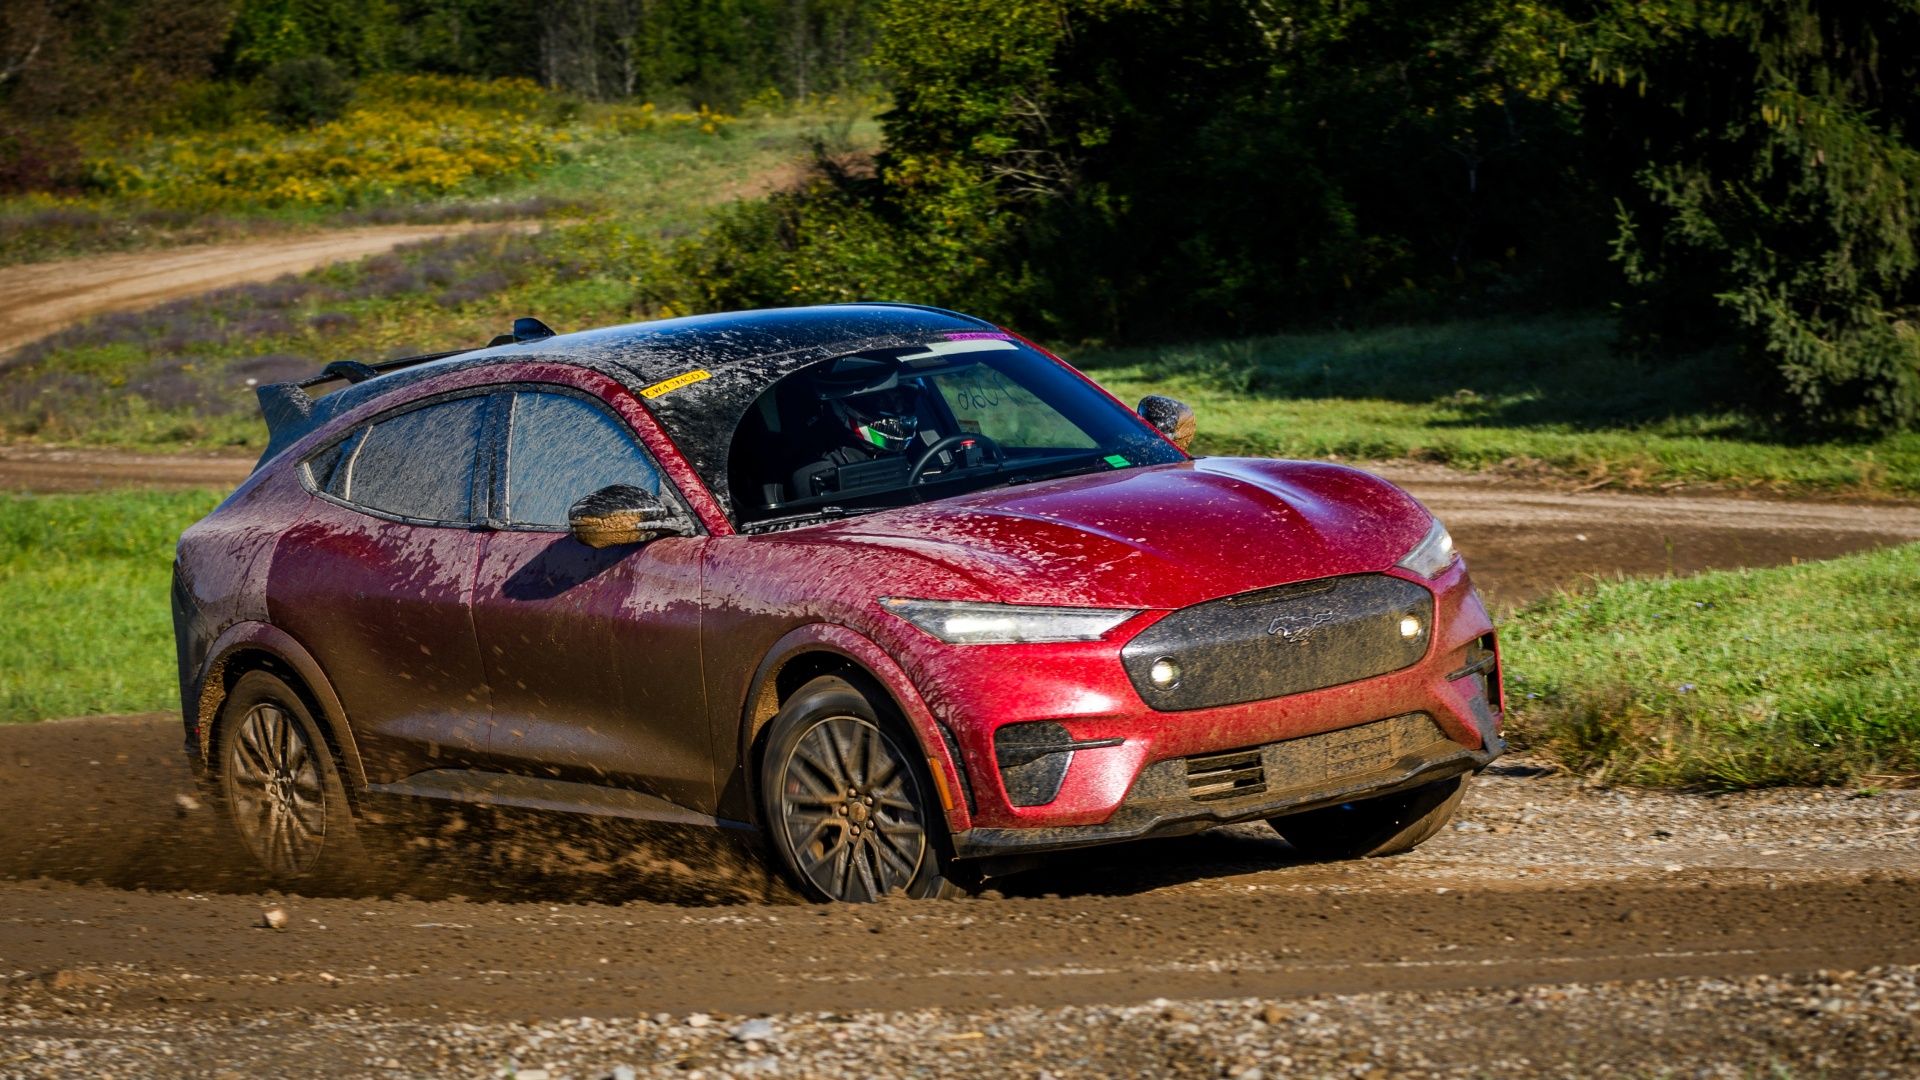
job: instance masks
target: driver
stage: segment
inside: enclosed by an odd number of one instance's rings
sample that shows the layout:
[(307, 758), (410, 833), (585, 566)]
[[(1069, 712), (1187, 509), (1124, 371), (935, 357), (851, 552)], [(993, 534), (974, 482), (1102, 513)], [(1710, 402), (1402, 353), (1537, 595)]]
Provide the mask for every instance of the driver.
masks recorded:
[(811, 421), (803, 436), (819, 456), (794, 471), (791, 482), (795, 498), (806, 498), (850, 487), (838, 482), (841, 469), (886, 459), (899, 461), (901, 474), (895, 483), (904, 484), (910, 464), (909, 449), (921, 441), (921, 418), (918, 406), (919, 389), (915, 383), (901, 383), (891, 371), (884, 378), (849, 387), (829, 374), (816, 383), (824, 406)]

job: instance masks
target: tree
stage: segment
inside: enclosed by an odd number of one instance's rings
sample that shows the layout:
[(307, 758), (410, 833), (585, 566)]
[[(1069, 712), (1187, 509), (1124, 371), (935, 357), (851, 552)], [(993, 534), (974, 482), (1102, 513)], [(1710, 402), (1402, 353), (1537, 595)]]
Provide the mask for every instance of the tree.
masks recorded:
[(1915, 0), (1689, 0), (1653, 6), (1617, 0), (1596, 12), (1591, 31), (1591, 128), (1613, 160), (1633, 163), (1632, 175), (1615, 179), (1621, 221), (1616, 254), (1635, 290), (1628, 326), (1643, 341), (1733, 341), (1738, 359), (1769, 394), (1781, 419), (1792, 424), (1873, 428), (1920, 425), (1920, 154), (1920, 3)]

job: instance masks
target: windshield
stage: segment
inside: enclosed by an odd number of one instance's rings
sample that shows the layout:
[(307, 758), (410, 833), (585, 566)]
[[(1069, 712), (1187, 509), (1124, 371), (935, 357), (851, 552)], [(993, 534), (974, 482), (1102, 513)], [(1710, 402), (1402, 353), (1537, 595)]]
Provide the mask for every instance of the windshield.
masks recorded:
[(985, 336), (865, 352), (806, 367), (773, 384), (746, 414), (735, 434), (729, 460), (729, 481), (737, 517), (742, 524), (784, 522), (896, 507), (1006, 484), (1179, 461), (1183, 456), (1139, 419), (1058, 363), (1008, 338)]

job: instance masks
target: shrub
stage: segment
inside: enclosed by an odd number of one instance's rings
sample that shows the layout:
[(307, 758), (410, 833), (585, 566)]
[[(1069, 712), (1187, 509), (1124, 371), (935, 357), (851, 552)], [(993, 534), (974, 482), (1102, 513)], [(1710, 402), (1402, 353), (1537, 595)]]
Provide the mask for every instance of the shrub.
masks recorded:
[(1610, 143), (1605, 158), (1629, 163), (1632, 175), (1616, 180), (1622, 199), (1618, 255), (1635, 290), (1631, 327), (1640, 338), (1736, 341), (1747, 369), (1788, 424), (1874, 428), (1920, 426), (1920, 151), (1920, 6), (1817, 0), (1783, 3), (1645, 5), (1619, 0), (1594, 23), (1591, 64), (1598, 84), (1591, 94), (1594, 136)]
[(70, 140), (51, 132), (0, 123), (0, 194), (54, 191), (71, 184), (73, 173), (80, 160), (79, 151)]
[(337, 120), (344, 112), (353, 94), (352, 86), (340, 74), (332, 61), (321, 55), (282, 61), (269, 68), (264, 78), (267, 87), (266, 108), (273, 118), (286, 127), (309, 127)]
[(501, 178), (523, 175), (553, 159), (566, 136), (532, 118), (543, 94), (532, 83), (509, 80), (503, 84), (429, 75), (369, 78), (355, 104), (338, 119), (303, 131), (287, 132), (262, 122), (246, 122), (218, 132), (146, 139), (125, 157), (87, 163), (93, 185), (115, 194), (143, 196), (160, 205), (201, 209), (264, 206), (354, 206), (397, 196), (440, 196)]

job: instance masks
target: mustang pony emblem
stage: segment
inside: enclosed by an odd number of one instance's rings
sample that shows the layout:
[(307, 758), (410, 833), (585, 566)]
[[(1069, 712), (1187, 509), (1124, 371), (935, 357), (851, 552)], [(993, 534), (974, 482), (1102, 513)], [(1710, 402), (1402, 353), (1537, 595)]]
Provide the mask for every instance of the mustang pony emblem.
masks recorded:
[(1305, 644), (1320, 627), (1330, 624), (1335, 619), (1332, 610), (1322, 610), (1309, 613), (1283, 613), (1272, 618), (1267, 627), (1266, 634), (1277, 635), (1290, 644)]

